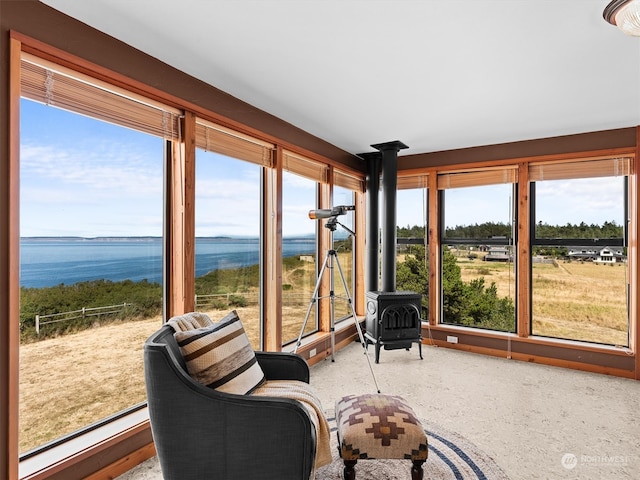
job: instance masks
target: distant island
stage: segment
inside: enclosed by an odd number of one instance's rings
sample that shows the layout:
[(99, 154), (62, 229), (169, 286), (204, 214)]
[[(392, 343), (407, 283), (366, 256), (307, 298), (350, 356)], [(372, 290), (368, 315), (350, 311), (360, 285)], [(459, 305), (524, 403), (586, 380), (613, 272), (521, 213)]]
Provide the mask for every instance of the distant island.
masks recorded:
[[(92, 237), (70, 236), (28, 236), (19, 238), (21, 242), (154, 242), (161, 241), (163, 237), (157, 236), (104, 236)], [(198, 236), (195, 240), (206, 240), (243, 241), (257, 241), (260, 237), (234, 236)], [(314, 234), (284, 237), (284, 240), (291, 241), (306, 241), (314, 239)]]

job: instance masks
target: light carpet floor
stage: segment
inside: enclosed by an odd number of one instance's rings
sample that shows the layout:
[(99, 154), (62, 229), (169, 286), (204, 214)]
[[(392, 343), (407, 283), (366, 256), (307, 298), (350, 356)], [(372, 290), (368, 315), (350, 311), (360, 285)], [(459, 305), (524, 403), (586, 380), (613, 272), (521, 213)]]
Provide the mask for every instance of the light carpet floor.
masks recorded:
[[(429, 456), (423, 467), (426, 479), (433, 480), (462, 479), (493, 480), (510, 480), (495, 462), (487, 455), (462, 437), (433, 423), (422, 420), (428, 438)], [(411, 478), (411, 460), (376, 459), (374, 460), (359, 460), (356, 466), (356, 479), (361, 480), (407, 480)], [(331, 448), (333, 455), (333, 462), (318, 469), (313, 480), (343, 480), (344, 463), (339, 457), (337, 446), (336, 423), (333, 409), (326, 412), (331, 432)], [(141, 464), (119, 479), (152, 480), (160, 480), (162, 477), (156, 457)]]
[[(377, 385), (381, 392), (403, 396), (427, 426), (432, 424), (468, 443), (497, 464), (496, 478), (504, 473), (512, 480), (565, 479), (640, 479), (640, 382), (631, 380), (474, 354), (443, 348), (423, 346), (424, 360), (420, 360), (416, 345), (410, 350), (381, 351), (379, 364), (375, 364), (373, 347), (368, 350), (373, 376), (361, 345), (356, 342), (335, 354), (335, 362), (327, 359), (311, 367), (311, 383), (316, 389), (325, 409), (332, 409), (339, 398), (348, 394), (375, 393)], [(117, 480), (157, 480), (161, 478), (155, 459), (150, 459)], [(377, 468), (370, 478), (384, 479), (407, 478), (395, 468), (392, 474)], [(374, 469), (375, 462), (359, 462), (358, 478), (365, 479), (365, 469)], [(426, 467), (425, 478), (430, 478)]]

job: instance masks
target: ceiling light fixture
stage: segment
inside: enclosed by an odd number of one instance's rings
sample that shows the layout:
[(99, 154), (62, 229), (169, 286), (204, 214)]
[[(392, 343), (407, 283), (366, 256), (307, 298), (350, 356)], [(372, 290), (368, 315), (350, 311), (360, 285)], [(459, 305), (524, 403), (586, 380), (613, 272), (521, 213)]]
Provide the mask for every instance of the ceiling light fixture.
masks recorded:
[(634, 36), (640, 36), (640, 0), (615, 0), (610, 2), (604, 10), (603, 15), (604, 19), (611, 24), (616, 26), (626, 34)]

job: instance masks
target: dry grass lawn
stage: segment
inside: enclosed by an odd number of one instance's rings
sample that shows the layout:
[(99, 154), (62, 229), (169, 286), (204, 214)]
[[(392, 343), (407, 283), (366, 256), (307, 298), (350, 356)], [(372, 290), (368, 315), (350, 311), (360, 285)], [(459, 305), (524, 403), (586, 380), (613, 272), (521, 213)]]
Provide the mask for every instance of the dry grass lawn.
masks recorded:
[(557, 267), (550, 265), (535, 265), (533, 272), (533, 334), (624, 346), (628, 346), (627, 289), (627, 267), (622, 265), (606, 265), (591, 263), (569, 262), (559, 262)]
[[(146, 395), (143, 378), (143, 345), (146, 339), (161, 326), (161, 318), (112, 323), (71, 334), (20, 345), (20, 451), (24, 452), (91, 424), (108, 416), (145, 400)], [(307, 305), (284, 307), (284, 316), (292, 320), (283, 324), (283, 338), (294, 339), (298, 337)], [(259, 345), (258, 310), (256, 306), (236, 309), (254, 346)], [(212, 319), (217, 320), (228, 311), (207, 311)], [(315, 318), (309, 318), (308, 329), (315, 328)]]
[[(627, 265), (606, 265), (587, 262), (566, 262), (560, 261), (555, 264), (534, 264), (532, 277), (533, 287), (533, 323), (532, 332), (536, 335), (624, 346), (628, 344), (628, 326), (626, 296), (627, 277)], [(499, 296), (515, 299), (515, 276), (512, 264), (493, 262), (485, 262), (479, 259), (469, 260), (460, 258), (458, 262), (461, 268), (462, 279), (467, 282), (475, 278), (484, 277), (486, 287), (495, 281)]]
[(135, 404), (145, 399), (142, 360), (142, 349), (145, 339), (160, 326), (160, 318), (105, 325), (76, 333), (22, 345), (20, 351), (20, 451), (23, 452), (62, 436)]

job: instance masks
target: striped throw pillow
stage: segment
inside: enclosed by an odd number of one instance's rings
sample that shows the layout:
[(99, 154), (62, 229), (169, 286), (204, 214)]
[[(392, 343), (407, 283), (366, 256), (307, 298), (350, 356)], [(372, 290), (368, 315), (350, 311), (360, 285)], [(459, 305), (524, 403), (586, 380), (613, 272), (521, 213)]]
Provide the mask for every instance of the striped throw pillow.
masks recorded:
[(207, 327), (178, 332), (174, 334), (186, 363), (189, 374), (197, 381), (209, 387), (223, 392), (243, 395), (250, 393), (265, 381), (265, 377), (238, 316), (235, 311), (225, 317), (223, 321)]

